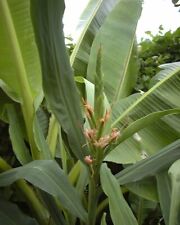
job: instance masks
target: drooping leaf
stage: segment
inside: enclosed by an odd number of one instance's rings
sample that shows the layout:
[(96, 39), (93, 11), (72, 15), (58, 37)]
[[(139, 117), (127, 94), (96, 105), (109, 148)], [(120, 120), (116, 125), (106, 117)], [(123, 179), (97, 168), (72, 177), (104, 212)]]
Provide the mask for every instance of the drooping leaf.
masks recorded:
[(32, 184), (37, 187), (53, 196), (58, 198), (63, 206), (67, 209), (74, 215), (80, 218), (85, 221), (87, 215), (85, 209), (84, 209), (77, 193), (75, 189), (69, 183), (67, 178), (64, 173), (55, 161), (47, 160), (36, 160), (22, 167), (16, 168), (0, 174), (0, 186), (3, 187), (11, 184), (17, 180), (21, 179), (25, 179)]
[(180, 220), (180, 161), (179, 159), (173, 163), (168, 172), (171, 180), (171, 186), (172, 190), (171, 195), (171, 200), (169, 216), (169, 225), (178, 225)]
[(106, 164), (104, 164), (101, 166), (100, 175), (102, 187), (105, 193), (108, 197), (109, 203), (110, 212), (113, 223), (115, 225), (123, 224), (124, 225), (138, 225), (133, 213), (124, 198), (117, 180), (116, 179), (111, 173), (109, 169), (107, 168)]
[(32, 161), (32, 156), (31, 158), (30, 153), (25, 143), (24, 138), (23, 130), (21, 126), (22, 124), (18, 115), (18, 113), (14, 105), (6, 105), (7, 115), (8, 115), (9, 127), (9, 132), (13, 150), (17, 158), (22, 165)]
[[(56, 0), (50, 1), (31, 0), (31, 11), (34, 28), (41, 61), (42, 72), (43, 78), (43, 87), (46, 99), (52, 111), (63, 129), (67, 135), (68, 141), (73, 152), (76, 157), (82, 160), (86, 154), (86, 150), (85, 139), (83, 133), (83, 121), (80, 108), (80, 102), (69, 61), (64, 41), (62, 19), (64, 11), (64, 2)], [(41, 37), (45, 35), (45, 39)]]
[(75, 75), (86, 77), (87, 73), (87, 67), (89, 59), (90, 52), (93, 41), (99, 29), (102, 25), (108, 14), (112, 9), (116, 3), (118, 1), (114, 0), (90, 0), (87, 6), (80, 17), (79, 20), (76, 31), (76, 36), (77, 42), (71, 56), (71, 64), (73, 68), (75, 71)]
[(135, 182), (141, 180), (146, 177), (154, 176), (161, 171), (162, 171), (169, 168), (169, 167), (174, 161), (178, 159), (180, 155), (180, 150), (179, 152), (180, 146), (180, 139), (167, 146), (159, 152), (156, 154), (148, 158), (136, 163), (135, 164), (128, 167), (122, 171), (117, 174), (116, 177), (119, 183), (122, 184), (126, 184), (131, 182)]
[(22, 212), (21, 211), (16, 205), (1, 199), (0, 206), (0, 224), (5, 225), (38, 225), (38, 224), (35, 219), (30, 217), (26, 215)]
[(132, 90), (132, 88), (136, 79), (134, 74), (127, 73), (129, 64), (133, 50), (134, 43), (135, 39), (135, 33), (138, 20), (141, 13), (141, 1), (137, 0), (133, 1), (128, 0), (128, 1), (123, 0), (118, 2), (109, 14), (100, 29), (94, 40), (91, 50), (88, 67), (88, 79), (92, 80), (92, 78), (95, 72), (95, 68), (97, 57), (97, 50), (99, 49), (99, 45), (102, 44), (103, 48), (102, 61), (102, 71), (104, 75), (105, 94), (106, 94), (108, 99), (111, 103), (116, 101), (120, 98), (127, 96)]

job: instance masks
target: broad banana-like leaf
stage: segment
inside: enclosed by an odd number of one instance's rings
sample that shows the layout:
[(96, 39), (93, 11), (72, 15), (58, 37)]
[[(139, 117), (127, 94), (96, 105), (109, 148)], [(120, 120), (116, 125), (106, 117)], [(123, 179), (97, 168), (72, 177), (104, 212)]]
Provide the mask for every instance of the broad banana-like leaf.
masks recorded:
[(171, 180), (171, 189), (172, 187), (171, 196), (171, 200), (169, 216), (169, 225), (178, 225), (180, 220), (180, 159), (177, 160), (177, 161), (173, 163), (173, 164), (170, 168), (168, 172)]
[(6, 0), (0, 2), (0, 50), (1, 54), (0, 61), (0, 85), (5, 92), (14, 100), (21, 102), (24, 96), (29, 96), (31, 100), (36, 102), (36, 109), (42, 100), (42, 88), (41, 73), (39, 59), (32, 26), (30, 15), (30, 1), (24, 1), (20, 0), (14, 1)]
[[(138, 132), (140, 140), (141, 149), (146, 152), (150, 155), (155, 153), (167, 145), (173, 142), (179, 138), (180, 128), (180, 115), (172, 115), (163, 117), (161, 120), (157, 120), (156, 116), (163, 114), (167, 110), (174, 110), (175, 108), (179, 109), (180, 105), (178, 100), (180, 93), (179, 84), (180, 86), (180, 77), (179, 73), (180, 69), (178, 62), (177, 64), (169, 64), (168, 67), (163, 70), (163, 75), (162, 79), (151, 88), (150, 90), (143, 94), (136, 94), (128, 97), (120, 101), (113, 107), (112, 116), (112, 122), (113, 126), (119, 128), (122, 134), (122, 140), (123, 138), (123, 130), (125, 131), (124, 136), (127, 130), (134, 132), (129, 128), (133, 125), (140, 123), (148, 126)], [(138, 155), (139, 148), (135, 146), (131, 145), (133, 138), (126, 139), (126, 140), (113, 150), (106, 158), (106, 160), (110, 161), (114, 160), (118, 163), (126, 163), (131, 159), (127, 157), (127, 162), (126, 162), (124, 157), (127, 154), (122, 149), (129, 147), (128, 151), (137, 152)], [(146, 121), (145, 117), (147, 116), (147, 122), (152, 119), (153, 125), (148, 125), (141, 121)], [(125, 129), (123, 128), (129, 125), (129, 127)], [(121, 154), (123, 159), (121, 161)]]
[(16, 205), (1, 199), (0, 206), (0, 224), (5, 225), (38, 225), (38, 224), (35, 219), (32, 218), (26, 215), (22, 212), (21, 211)]
[(133, 165), (128, 167), (122, 171), (117, 174), (116, 177), (120, 184), (125, 184), (138, 181), (141, 180), (146, 177), (154, 176), (159, 173), (159, 172), (169, 168), (172, 163), (177, 160), (180, 156), (180, 139), (167, 146), (159, 152), (156, 154)]
[(130, 138), (120, 144), (107, 154), (107, 155), (104, 160), (104, 161), (108, 161), (116, 163), (125, 164), (136, 163), (136, 162), (141, 160), (142, 159), (141, 154), (142, 154), (141, 150), (141, 146), (140, 145), (134, 138)]
[(37, 44), (39, 51), (41, 63), (43, 79), (43, 87), (46, 99), (50, 108), (60, 124), (62, 128), (67, 135), (68, 141), (71, 148), (75, 156), (83, 161), (84, 156), (88, 154), (87, 151), (86, 142), (83, 133), (83, 121), (81, 113), (80, 105), (80, 101), (75, 84), (66, 49), (64, 41), (63, 28), (62, 19), (64, 11), (64, 1), (60, 1), (56, 0), (51, 1), (31, 0), (31, 11), (32, 17), (36, 38)]
[(149, 85), (149, 89), (150, 88), (156, 84), (158, 82), (165, 78), (167, 75), (180, 67), (180, 62), (175, 62), (173, 63), (169, 63), (160, 65), (159, 68), (162, 70), (156, 74), (151, 80)]
[(100, 172), (100, 177), (103, 190), (108, 197), (109, 203), (109, 207), (112, 220), (114, 225), (120, 225), (118, 224), (129, 225), (138, 225), (138, 224), (131, 210), (123, 196), (122, 192), (117, 180), (116, 179), (111, 173), (106, 164), (102, 164)]
[(165, 111), (155, 112), (151, 113), (146, 116), (139, 119), (132, 123), (126, 128), (124, 129), (122, 133), (121, 138), (120, 137), (116, 144), (120, 143), (124, 140), (125, 140), (140, 130), (144, 128), (153, 123), (162, 117), (167, 116), (165, 115), (176, 114), (180, 114), (180, 108), (173, 108), (175, 109), (163, 110)]
[(85, 221), (87, 217), (87, 213), (83, 207), (79, 197), (75, 189), (71, 185), (68, 180), (62, 169), (58, 165), (55, 161), (47, 160), (36, 160), (22, 167), (16, 168), (0, 174), (0, 186), (3, 187), (11, 184), (16, 181), (20, 179), (24, 179), (26, 180), (35, 186), (46, 192), (59, 199), (63, 207), (67, 209), (74, 215), (80, 218)]
[(156, 175), (157, 185), (159, 200), (162, 213), (165, 223), (167, 225), (169, 224), (169, 215), (170, 209), (171, 197), (171, 193), (170, 180), (168, 175), (167, 170), (161, 172)]
[(156, 185), (155, 179), (151, 177), (152, 178), (144, 179), (141, 181), (137, 181), (139, 182), (132, 183), (125, 185), (130, 191), (144, 199), (152, 201), (158, 202), (158, 195)]
[[(178, 107), (180, 107), (180, 103), (179, 98), (180, 91), (179, 87), (180, 83), (180, 65), (176, 66), (175, 68), (173, 64), (170, 64), (168, 68), (163, 71), (163, 73), (167, 75), (166, 76), (145, 93), (139, 98), (129, 107), (114, 121), (112, 126), (118, 126), (118, 125), (123, 119), (128, 117), (129, 119), (133, 121), (143, 117), (153, 112), (161, 111)], [(117, 105), (118, 108), (118, 105), (120, 102)]]
[[(23, 165), (33, 160), (28, 149), (26, 145), (24, 140), (24, 136), (22, 126), (24, 124), (22, 124), (18, 115), (18, 113), (14, 105), (12, 104), (10, 105), (6, 105), (6, 108), (8, 117), (9, 127), (9, 131), (11, 142), (13, 149), (15, 155), (19, 162)], [(19, 108), (18, 109), (19, 111)]]
[(132, 1), (130, 0), (122, 0), (117, 2), (116, 6), (112, 10), (107, 17), (96, 36), (92, 46), (89, 61), (87, 75), (88, 75), (88, 79), (93, 80), (95, 72), (97, 57), (97, 52), (101, 44), (103, 50), (102, 59), (102, 71), (104, 75), (105, 94), (110, 102), (115, 102), (119, 99), (126, 96), (131, 93), (136, 77), (134, 73), (127, 73), (132, 53), (135, 40), (135, 35), (137, 23), (141, 13), (141, 9), (142, 0), (136, 0)]
[(75, 47), (70, 58), (71, 64), (75, 72), (75, 75), (82, 76), (86, 77), (87, 71), (87, 66), (88, 64), (91, 47), (96, 34), (106, 18), (108, 14), (112, 9), (116, 3), (118, 1), (116, 0), (90, 0), (87, 6), (84, 11), (80, 17), (79, 22), (77, 26), (76, 32), (76, 36), (77, 42)]

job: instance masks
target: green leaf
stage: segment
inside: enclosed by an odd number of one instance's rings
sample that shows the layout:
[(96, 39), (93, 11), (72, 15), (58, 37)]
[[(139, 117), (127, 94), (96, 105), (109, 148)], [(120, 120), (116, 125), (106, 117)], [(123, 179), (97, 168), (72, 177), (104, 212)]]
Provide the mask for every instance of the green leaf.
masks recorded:
[(169, 225), (178, 225), (180, 220), (180, 160), (178, 159), (177, 161), (173, 163), (168, 172), (171, 180), (171, 189), (172, 187), (171, 198), (170, 210), (169, 217)]
[(104, 22), (108, 14), (112, 9), (116, 3), (118, 1), (114, 0), (90, 0), (87, 6), (80, 17), (79, 20), (76, 31), (77, 41), (76, 45), (72, 53), (70, 61), (72, 66), (75, 71), (75, 75), (80, 75), (86, 77), (87, 71), (87, 67), (89, 59), (90, 52), (93, 41), (99, 29)]
[(145, 116), (153, 112), (161, 111), (180, 107), (179, 99), (180, 89), (178, 88), (180, 84), (180, 78), (179, 74), (180, 70), (180, 66), (176, 67), (175, 66), (170, 64), (168, 68), (170, 68), (165, 70), (166, 76), (149, 90), (145, 93), (139, 98), (131, 105), (114, 121), (112, 126), (118, 126), (119, 123), (123, 121), (123, 119), (127, 117), (132, 121), (136, 120)]
[[(92, 76), (93, 76), (95, 72), (95, 68), (97, 57), (97, 52), (101, 43), (103, 47), (102, 62), (102, 71), (104, 75), (105, 94), (110, 102), (115, 102), (119, 99), (126, 96), (132, 91), (132, 87), (134, 84), (134, 78), (134, 74), (127, 73), (134, 45), (136, 28), (139, 17), (141, 13), (141, 1), (139, 0), (132, 1), (128, 0), (121, 0), (123, 1), (118, 1), (116, 5), (107, 17), (96, 36), (91, 49), (91, 52), (89, 61), (87, 75), (88, 73), (88, 79), (92, 80)], [(113, 37), (113, 42), (111, 41)]]
[(135, 133), (149, 125), (155, 122), (162, 117), (167, 116), (165, 115), (176, 114), (180, 114), (180, 108), (173, 108), (175, 109), (166, 110), (158, 112), (154, 112), (149, 114), (146, 116), (139, 119), (132, 123), (126, 128), (123, 131), (121, 136), (117, 142), (116, 145), (117, 145), (131, 136)]
[[(43, 87), (46, 99), (53, 113), (57, 119), (63, 129), (67, 135), (68, 141), (73, 152), (76, 157), (82, 160), (84, 159), (84, 156), (88, 154), (83, 133), (83, 121), (81, 113), (79, 96), (78, 95), (68, 57), (64, 41), (62, 19), (64, 11), (64, 2), (56, 0), (52, 1), (44, 0), (46, 1), (35, 0), (31, 0), (31, 10), (33, 23), (35, 31), (36, 39), (40, 55), (43, 79)], [(46, 38), (41, 38), (45, 34)]]
[(33, 128), (34, 138), (39, 151), (41, 156), (41, 159), (52, 159), (52, 156), (51, 156), (49, 147), (46, 141), (41, 127), (37, 116), (36, 114), (34, 117), (33, 126)]
[(132, 192), (141, 197), (147, 200), (153, 201), (157, 202), (158, 200), (158, 195), (157, 191), (156, 184), (155, 180), (152, 178), (148, 178), (150, 179), (144, 179), (141, 181), (136, 182), (127, 184), (126, 186), (125, 184), (126, 188), (127, 188)]
[(32, 218), (22, 213), (21, 211), (16, 205), (1, 199), (0, 206), (0, 224), (7, 225), (38, 225), (38, 224), (35, 219)]
[(153, 176), (160, 172), (161, 171), (166, 169), (176, 160), (180, 157), (180, 150), (179, 152), (180, 146), (180, 139), (162, 149), (161, 151), (154, 155), (135, 164), (128, 167), (122, 171), (117, 174), (116, 177), (119, 183), (123, 185), (128, 183), (135, 182), (141, 180), (146, 177)]
[(95, 84), (94, 103), (94, 112), (96, 120), (97, 121), (98, 121), (103, 117), (104, 113), (104, 87), (103, 80), (102, 67), (101, 69), (102, 63), (102, 52), (103, 50), (101, 44), (98, 53), (96, 67), (95, 80), (94, 84)]
[(110, 212), (113, 223), (115, 225), (123, 224), (124, 225), (138, 225), (136, 220), (132, 212), (123, 196), (123, 195), (119, 186), (118, 182), (115, 177), (111, 174), (110, 170), (107, 168), (106, 164), (102, 164), (100, 172), (100, 175), (102, 187), (105, 193), (108, 197), (109, 203)]
[(49, 212), (50, 212), (51, 217), (55, 223), (55, 225), (65, 225), (65, 221), (64, 217), (62, 213), (59, 209), (54, 198), (52, 196), (45, 192), (41, 191), (41, 195), (43, 199), (44, 203), (45, 201), (46, 207), (47, 207)]
[[(113, 126), (118, 127), (120, 131), (129, 125), (133, 124), (133, 122), (146, 116), (154, 112), (154, 116), (158, 115), (157, 111), (162, 112), (166, 110), (169, 110), (180, 107), (179, 101), (178, 99), (180, 94), (179, 87), (180, 83), (180, 79), (179, 75), (180, 67), (175, 66), (170, 64), (169, 67), (172, 67), (163, 71), (166, 75), (148, 91), (142, 95), (143, 94), (138, 94), (127, 97), (117, 103), (113, 108)], [(173, 142), (179, 138), (180, 128), (180, 115), (169, 115), (160, 120), (156, 121), (151, 125), (146, 126), (146, 127), (138, 132), (140, 139), (141, 149), (146, 151), (149, 155), (154, 154), (162, 148), (169, 144)], [(132, 145), (133, 137), (132, 137), (122, 143), (114, 149), (110, 155), (113, 154), (113, 159), (115, 159), (118, 164), (118, 158), (121, 164), (121, 154), (126, 155), (126, 154), (123, 150), (127, 145), (129, 148), (128, 152), (138, 152), (139, 151), (137, 147)], [(129, 127), (129, 131), (131, 134), (131, 130)], [(152, 115), (153, 120), (153, 114)]]
[(151, 80), (149, 86), (150, 88), (158, 82), (165, 78), (170, 73), (177, 69), (179, 69), (180, 65), (180, 62), (176, 62), (174, 63), (170, 63), (164, 64), (159, 66), (160, 69), (163, 69), (155, 75)]
[(30, 15), (30, 1), (24, 1), (20, 0), (14, 1), (9, 1), (1, 1), (0, 12), (0, 50), (2, 57), (0, 57), (0, 85), (7, 94), (14, 100), (22, 101), (23, 93), (28, 93), (35, 102), (36, 100), (36, 108), (42, 100), (42, 88), (41, 73), (39, 59), (37, 49), (35, 42), (33, 30)]
[(171, 194), (170, 180), (168, 175), (167, 170), (166, 170), (157, 174), (156, 177), (157, 183), (158, 193), (161, 209), (165, 223), (167, 225), (169, 224), (169, 214), (170, 210)]
[[(18, 113), (14, 105), (6, 105), (7, 115), (8, 115), (9, 127), (9, 132), (13, 150), (18, 160), (22, 165), (32, 161), (32, 156), (31, 158), (30, 153), (24, 141), (24, 136), (22, 127), (22, 123), (19, 118)], [(19, 111), (19, 108), (18, 109)]]
[(105, 158), (104, 160), (116, 163), (128, 164), (132, 163), (136, 163), (136, 162), (141, 160), (141, 154), (140, 147), (138, 142), (132, 138), (130, 138), (120, 144), (111, 151), (108, 154)]
[(35, 186), (59, 199), (62, 205), (67, 209), (74, 215), (80, 218), (85, 221), (87, 217), (87, 214), (84, 209), (78, 195), (76, 191), (70, 184), (62, 169), (58, 165), (55, 161), (47, 160), (36, 160), (22, 167), (16, 168), (0, 174), (0, 186), (3, 187), (11, 184), (17, 180), (21, 179), (25, 179), (29, 182)]

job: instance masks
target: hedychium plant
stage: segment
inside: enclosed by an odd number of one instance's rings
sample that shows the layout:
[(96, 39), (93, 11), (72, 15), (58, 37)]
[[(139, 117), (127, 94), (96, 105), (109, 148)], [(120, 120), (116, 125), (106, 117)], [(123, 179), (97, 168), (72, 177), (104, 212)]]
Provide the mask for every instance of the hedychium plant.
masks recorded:
[(135, 32), (142, 5), (141, 0), (90, 0), (80, 19), (78, 27), (79, 37), (70, 59), (67, 54), (64, 40), (62, 19), (64, 11), (64, 0), (0, 0), (0, 102), (0, 119), (9, 124), (9, 134), (12, 146), (12, 152), (1, 152), (0, 163), (0, 191), (1, 195), (0, 208), (0, 224), (37, 225), (92, 225), (99, 224), (104, 225), (112, 223), (116, 225), (143, 225), (152, 212), (156, 212), (157, 225), (161, 219), (167, 225), (175, 225), (179, 224), (180, 200), (180, 159), (180, 122), (180, 100), (180, 62), (160, 66), (162, 70), (153, 78), (148, 91), (144, 93), (140, 92), (132, 94), (136, 79), (137, 72)]

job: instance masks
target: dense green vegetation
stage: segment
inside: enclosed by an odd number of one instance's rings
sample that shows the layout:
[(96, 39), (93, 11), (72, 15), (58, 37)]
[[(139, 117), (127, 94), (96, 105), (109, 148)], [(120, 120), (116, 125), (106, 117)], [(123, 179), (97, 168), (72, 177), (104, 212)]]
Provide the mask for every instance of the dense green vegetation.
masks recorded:
[(140, 42), (139, 47), (139, 53), (138, 57), (140, 62), (140, 68), (138, 77), (137, 82), (136, 90), (141, 90), (145, 91), (149, 89), (149, 84), (152, 77), (156, 75), (156, 73), (160, 71), (160, 70), (159, 66), (162, 64), (180, 61), (180, 28), (173, 32), (169, 31), (164, 34), (162, 34), (163, 29), (160, 25), (160, 30), (158, 35), (154, 36), (149, 32), (147, 32), (149, 35), (151, 37)]
[[(0, 50), (1, 54), (0, 61), (0, 118), (3, 122), (0, 132), (1, 137), (5, 136), (0, 141), (0, 224), (7, 225), (108, 225), (175, 225), (179, 224), (180, 200), (179, 196), (180, 184), (180, 141), (179, 137), (180, 131), (180, 62), (174, 62), (163, 65), (160, 72), (155, 75), (150, 82), (150, 87), (145, 85), (141, 88), (145, 92), (134, 91), (137, 87), (138, 66), (135, 35), (137, 23), (142, 9), (142, 0), (90, 0), (80, 19), (78, 26), (79, 36), (75, 47), (69, 44), (70, 59), (65, 45), (62, 20), (64, 12), (64, 1), (54, 0), (0, 0)], [(149, 61), (144, 56), (142, 60)]]

